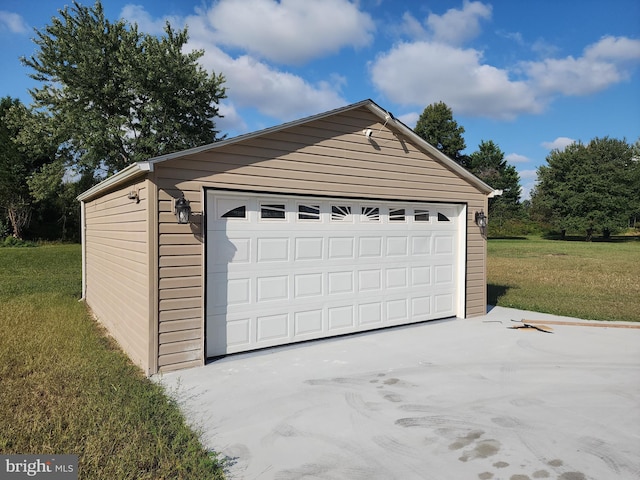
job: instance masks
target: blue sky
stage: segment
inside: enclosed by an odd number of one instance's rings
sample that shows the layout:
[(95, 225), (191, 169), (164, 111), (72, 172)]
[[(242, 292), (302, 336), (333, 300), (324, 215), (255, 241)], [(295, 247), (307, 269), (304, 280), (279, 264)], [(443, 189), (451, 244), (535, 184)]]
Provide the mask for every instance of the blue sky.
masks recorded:
[[(640, 136), (640, 3), (636, 0), (436, 1), (382, 0), (102, 0), (107, 15), (112, 21), (121, 18), (138, 23), (141, 31), (160, 34), (166, 19), (175, 27), (189, 26), (189, 48), (205, 49), (201, 64), (208, 70), (227, 76), (228, 97), (220, 107), (225, 117), (217, 122), (222, 133), (234, 136), (370, 98), (412, 127), (425, 106), (443, 100), (453, 111), (455, 120), (465, 128), (466, 154), (476, 151), (481, 140), (493, 140), (520, 173), (524, 199), (535, 183), (535, 173), (552, 148), (562, 148), (573, 141), (587, 142), (594, 138), (608, 136), (635, 142)], [(18, 57), (34, 54), (33, 29), (44, 28), (67, 2), (63, 0), (0, 0), (0, 96), (10, 95), (30, 104), (28, 89), (35, 86)]]

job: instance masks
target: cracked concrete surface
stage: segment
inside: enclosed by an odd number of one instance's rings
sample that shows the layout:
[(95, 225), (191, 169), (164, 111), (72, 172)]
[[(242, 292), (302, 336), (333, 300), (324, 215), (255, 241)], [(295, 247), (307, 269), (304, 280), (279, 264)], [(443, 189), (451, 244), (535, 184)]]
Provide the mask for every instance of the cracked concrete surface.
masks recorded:
[[(190, 423), (203, 433), (203, 444), (227, 457), (229, 479), (406, 479), (608, 480), (640, 478), (640, 329), (572, 326), (573, 319), (497, 307), (481, 318), (444, 320), (232, 356), (195, 369), (166, 374), (156, 377), (179, 402)], [(553, 335), (532, 329), (510, 329), (513, 320), (566, 320), (570, 325), (553, 325)]]

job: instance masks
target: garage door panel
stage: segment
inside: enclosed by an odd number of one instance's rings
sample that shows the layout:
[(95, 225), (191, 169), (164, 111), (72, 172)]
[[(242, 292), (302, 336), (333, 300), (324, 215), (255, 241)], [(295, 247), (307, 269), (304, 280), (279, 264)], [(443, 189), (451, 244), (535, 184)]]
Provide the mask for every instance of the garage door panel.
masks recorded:
[[(236, 196), (226, 201), (225, 194), (208, 193), (207, 212), (214, 212), (215, 218), (207, 219), (207, 355), (214, 356), (299, 341), (422, 321), (456, 314), (456, 290), (459, 286), (458, 216), (463, 209), (458, 206), (426, 205), (396, 207), (374, 202), (255, 196), (244, 198)], [(438, 221), (440, 211), (444, 211), (446, 221)]]
[(294, 242), (295, 248), (294, 257), (296, 261), (320, 260), (323, 258), (324, 242), (324, 238), (312, 237), (297, 237)]

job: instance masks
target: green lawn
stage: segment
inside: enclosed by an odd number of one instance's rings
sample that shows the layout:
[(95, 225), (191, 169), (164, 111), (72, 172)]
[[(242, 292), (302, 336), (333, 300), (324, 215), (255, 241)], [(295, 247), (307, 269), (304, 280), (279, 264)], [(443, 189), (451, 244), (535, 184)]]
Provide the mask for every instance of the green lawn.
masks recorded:
[(638, 270), (640, 263), (640, 238), (621, 238), (611, 242), (597, 242), (546, 240), (537, 237), (523, 239), (489, 239), (488, 244), (488, 299), (490, 304), (588, 319), (609, 320), (640, 321), (640, 277)]
[(189, 429), (174, 402), (168, 399), (160, 387), (144, 377), (87, 314), (84, 304), (78, 301), (81, 291), (80, 245), (57, 245), (32, 248), (0, 248), (0, 453), (79, 454), (79, 479), (223, 479), (222, 469), (214, 454), (205, 451), (194, 432)]

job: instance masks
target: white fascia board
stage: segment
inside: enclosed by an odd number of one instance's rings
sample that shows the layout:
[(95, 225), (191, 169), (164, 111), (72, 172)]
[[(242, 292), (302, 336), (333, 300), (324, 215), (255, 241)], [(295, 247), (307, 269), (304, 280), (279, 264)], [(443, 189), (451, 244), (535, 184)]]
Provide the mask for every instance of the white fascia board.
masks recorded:
[(137, 177), (153, 171), (153, 165), (149, 162), (139, 162), (130, 165), (117, 173), (111, 176), (87, 190), (78, 196), (76, 199), (82, 202), (91, 198), (110, 188), (112, 188), (127, 182)]

